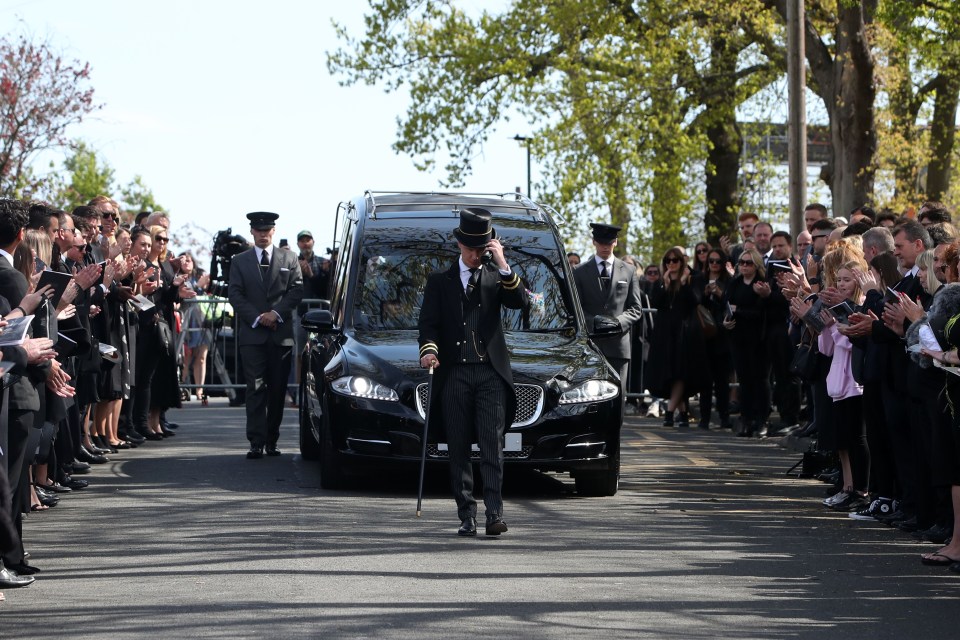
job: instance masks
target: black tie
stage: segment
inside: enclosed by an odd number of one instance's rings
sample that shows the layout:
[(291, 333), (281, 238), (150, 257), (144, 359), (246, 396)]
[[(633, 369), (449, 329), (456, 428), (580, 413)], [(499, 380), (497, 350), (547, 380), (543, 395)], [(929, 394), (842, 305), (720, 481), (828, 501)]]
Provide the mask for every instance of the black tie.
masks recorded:
[(607, 269), (607, 264), (604, 260), (601, 263), (600, 281), (601, 287), (603, 291), (607, 291), (609, 289), (610, 279), (609, 273)]
[(261, 269), (265, 270), (269, 268), (270, 264), (268, 256), (265, 250), (261, 251), (261, 256), (260, 265)]
[(471, 268), (470, 271), (471, 274), (467, 284), (466, 293), (467, 297), (471, 296), (478, 282), (480, 272), (478, 268)]

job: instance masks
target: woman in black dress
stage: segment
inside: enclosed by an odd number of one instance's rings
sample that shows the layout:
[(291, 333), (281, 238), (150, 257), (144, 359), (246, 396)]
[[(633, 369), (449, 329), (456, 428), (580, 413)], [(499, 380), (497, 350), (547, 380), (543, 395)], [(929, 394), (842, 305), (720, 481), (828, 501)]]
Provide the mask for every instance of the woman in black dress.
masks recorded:
[(724, 301), (728, 306), (723, 325), (729, 332), (735, 368), (740, 387), (741, 417), (741, 427), (737, 435), (750, 438), (756, 430), (761, 432), (770, 410), (770, 360), (766, 350), (762, 348), (765, 325), (765, 303), (772, 290), (765, 280), (765, 271), (760, 254), (754, 248), (742, 251), (738, 262), (739, 274), (733, 278), (727, 287)]
[(656, 397), (668, 397), (667, 411), (664, 420), (664, 426), (672, 426), (674, 422), (674, 411), (678, 411), (677, 425), (683, 427), (689, 424), (687, 397), (700, 390), (704, 378), (705, 360), (702, 329), (697, 318), (698, 288), (691, 277), (684, 254), (677, 246), (666, 252), (661, 263), (662, 280), (650, 292), (651, 306), (657, 310), (647, 370), (647, 387)]
[[(709, 380), (700, 395), (700, 414), (699, 428), (708, 429), (713, 405), (713, 397), (716, 396), (716, 406), (721, 428), (729, 428), (730, 379), (733, 369), (729, 333), (721, 329), (713, 337), (705, 339), (705, 350), (709, 373)], [(731, 277), (727, 269), (728, 258), (720, 249), (709, 250), (707, 261), (707, 269), (700, 280), (702, 303), (712, 315), (717, 326), (721, 326), (726, 314), (725, 293)]]

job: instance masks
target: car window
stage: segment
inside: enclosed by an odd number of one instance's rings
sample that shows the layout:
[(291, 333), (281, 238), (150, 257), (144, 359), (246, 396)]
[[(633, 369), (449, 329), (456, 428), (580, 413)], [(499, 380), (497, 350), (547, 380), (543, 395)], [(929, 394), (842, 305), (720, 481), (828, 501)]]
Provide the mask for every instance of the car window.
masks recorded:
[[(418, 243), (377, 241), (367, 237), (364, 243), (354, 302), (354, 326), (358, 329), (380, 330), (417, 329), (424, 287), (428, 276), (435, 271), (446, 271), (455, 263), (459, 255), (454, 246), (423, 242)], [(569, 295), (564, 295), (565, 282), (561, 265), (565, 259), (559, 251), (536, 247), (514, 251), (508, 246), (504, 256), (520, 277), (529, 294), (531, 303), (528, 310), (504, 309), (503, 317), (504, 329), (512, 331), (550, 331), (572, 326), (573, 316), (568, 307)]]

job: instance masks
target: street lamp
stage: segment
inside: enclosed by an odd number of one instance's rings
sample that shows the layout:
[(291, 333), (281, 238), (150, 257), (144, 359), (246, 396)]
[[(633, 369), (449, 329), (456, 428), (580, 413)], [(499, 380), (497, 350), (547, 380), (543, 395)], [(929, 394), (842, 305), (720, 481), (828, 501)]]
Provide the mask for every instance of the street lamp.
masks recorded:
[(527, 191), (526, 195), (532, 199), (531, 178), (531, 157), (530, 142), (532, 142), (533, 138), (524, 136), (518, 134), (513, 137), (513, 140), (523, 143), (525, 142), (527, 159)]

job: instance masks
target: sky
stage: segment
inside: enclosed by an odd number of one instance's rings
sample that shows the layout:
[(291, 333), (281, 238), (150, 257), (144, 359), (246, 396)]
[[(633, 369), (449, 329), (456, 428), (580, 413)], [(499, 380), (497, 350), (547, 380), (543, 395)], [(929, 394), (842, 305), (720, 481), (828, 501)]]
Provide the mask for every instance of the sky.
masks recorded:
[[(381, 87), (341, 87), (326, 69), (326, 53), (339, 47), (331, 19), (361, 35), (366, 1), (350, 0), (340, 2), (209, 0), (149, 2), (105, 0), (0, 0), (1, 33), (25, 33), (48, 40), (68, 58), (91, 63), (91, 83), (102, 109), (67, 133), (72, 138), (84, 139), (115, 171), (116, 182), (126, 184), (138, 173), (171, 217), (174, 239), (185, 224), (196, 225), (210, 234), (228, 227), (249, 237), (246, 213), (263, 209), (280, 214), (275, 240), (295, 237), (302, 228), (313, 232), (318, 251), (332, 245), (336, 205), (370, 190), (428, 191), (440, 188), (443, 173), (418, 173), (411, 158), (398, 155), (390, 148), (408, 99), (402, 94), (385, 94)], [(526, 151), (512, 136), (530, 134), (527, 123), (515, 120), (500, 127), (473, 163), (474, 172), (462, 190), (488, 192), (526, 190)], [(534, 160), (533, 181), (538, 177)]]

